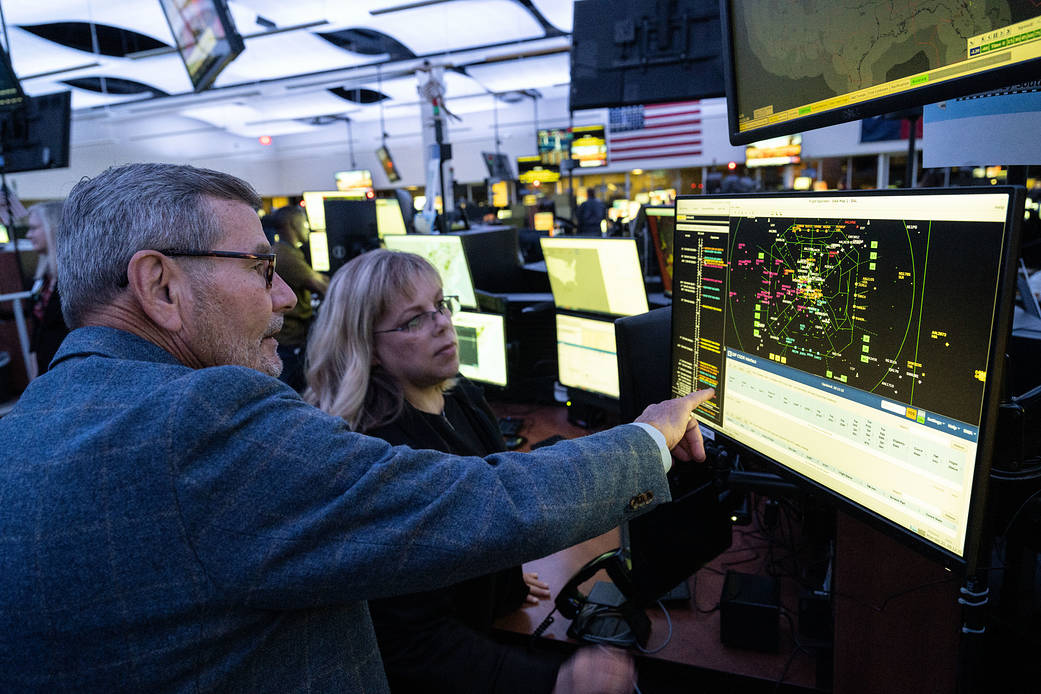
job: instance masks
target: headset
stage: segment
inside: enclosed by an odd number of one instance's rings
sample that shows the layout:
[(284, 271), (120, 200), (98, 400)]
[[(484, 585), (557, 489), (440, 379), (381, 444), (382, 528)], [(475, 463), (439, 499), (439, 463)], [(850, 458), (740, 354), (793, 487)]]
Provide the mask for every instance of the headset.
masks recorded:
[(633, 600), (636, 590), (629, 568), (626, 555), (623, 549), (617, 548), (600, 555), (589, 561), (574, 574), (560, 591), (555, 599), (556, 609), (566, 618), (575, 621), (589, 603), (588, 595), (581, 593), (579, 586), (601, 570), (605, 570), (616, 588), (626, 598), (622, 604), (611, 609), (628, 623), (636, 639), (644, 647), (650, 635), (650, 620)]

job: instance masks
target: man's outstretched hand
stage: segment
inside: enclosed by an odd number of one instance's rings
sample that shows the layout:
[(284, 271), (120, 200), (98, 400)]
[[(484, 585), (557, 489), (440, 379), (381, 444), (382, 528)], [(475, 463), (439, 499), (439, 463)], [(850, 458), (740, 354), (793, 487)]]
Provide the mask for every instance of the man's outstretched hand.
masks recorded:
[(648, 424), (658, 429), (665, 437), (668, 447), (677, 459), (685, 461), (703, 461), (706, 456), (700, 429), (692, 411), (702, 403), (714, 397), (715, 393), (714, 389), (704, 389), (684, 396), (648, 406), (635, 421)]

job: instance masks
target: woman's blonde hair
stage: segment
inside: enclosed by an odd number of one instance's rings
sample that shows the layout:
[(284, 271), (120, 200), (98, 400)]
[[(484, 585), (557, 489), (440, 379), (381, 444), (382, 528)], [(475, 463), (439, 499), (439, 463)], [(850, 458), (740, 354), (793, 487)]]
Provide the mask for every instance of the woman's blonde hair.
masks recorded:
[(303, 395), (305, 400), (326, 412), (344, 418), (354, 431), (365, 432), (388, 423), (399, 416), (404, 406), (403, 390), (393, 377), (374, 363), (374, 328), (399, 297), (413, 295), (418, 282), (425, 277), (441, 286), (441, 278), (436, 269), (425, 259), (412, 253), (380, 249), (367, 252), (353, 259), (334, 274), (309, 336), (305, 365), (307, 387)]
[(36, 215), (40, 221), (42, 225), (47, 245), (47, 252), (39, 255), (34, 278), (38, 280), (45, 277), (56, 278), (56, 273), (54, 233), (61, 221), (63, 204), (62, 200), (33, 204), (28, 210), (28, 215)]

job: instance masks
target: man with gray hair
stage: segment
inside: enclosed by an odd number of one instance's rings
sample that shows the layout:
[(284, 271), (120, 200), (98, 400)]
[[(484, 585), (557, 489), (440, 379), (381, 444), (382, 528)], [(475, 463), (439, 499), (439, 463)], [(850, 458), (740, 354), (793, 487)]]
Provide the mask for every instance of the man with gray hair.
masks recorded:
[[(275, 336), (295, 297), (279, 276), (256, 211), (260, 200), (249, 184), (226, 174), (184, 166), (136, 163), (78, 182), (68, 197), (55, 243), (64, 315), (72, 328), (49, 372), (33, 382), (0, 424), (0, 690), (289, 691), (386, 692), (387, 688), (365, 600), (440, 586), (543, 556), (608, 530), (668, 497), (669, 449), (681, 459), (703, 459), (705, 450), (690, 411), (712, 394), (701, 392), (650, 406), (635, 423), (526, 453), (503, 453), (476, 460), (393, 446), (349, 431), (343, 421), (307, 405), (280, 380)], [(557, 690), (623, 691), (632, 664), (616, 655), (593, 663), (587, 654), (562, 671)]]

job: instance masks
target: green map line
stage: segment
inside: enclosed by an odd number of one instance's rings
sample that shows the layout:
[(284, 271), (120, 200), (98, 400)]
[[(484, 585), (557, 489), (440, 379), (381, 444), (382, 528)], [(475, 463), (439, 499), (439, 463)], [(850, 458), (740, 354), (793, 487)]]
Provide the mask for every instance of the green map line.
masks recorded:
[[(928, 261), (931, 238), (931, 229), (932, 221), (930, 220), (927, 225), (926, 236), (925, 258), (923, 260), (923, 273), (921, 291), (921, 300), (919, 303), (918, 325), (915, 346), (915, 356), (914, 361), (916, 365), (913, 370), (917, 376), (918, 352), (920, 345), (922, 314), (924, 310), (926, 281), (926, 277), (928, 269)], [(909, 399), (909, 404), (913, 404), (914, 394), (914, 389), (918, 379), (913, 377), (911, 385), (911, 395)], [(907, 234), (906, 223), (904, 223), (905, 232)], [(908, 239), (910, 245), (910, 237), (908, 233)]]
[[(914, 251), (908, 231), (907, 232), (906, 220), (901, 220), (905, 230), (905, 234), (908, 241), (908, 253), (911, 264), (911, 275), (912, 283), (910, 301), (910, 306), (908, 312), (909, 317), (900, 344), (897, 348), (896, 352), (893, 356), (894, 360), (898, 359), (905, 343), (910, 329), (911, 322), (910, 317), (913, 316), (913, 310), (916, 293), (916, 273)], [(875, 390), (889, 374), (893, 373), (894, 367), (890, 365), (869, 392), (874, 392)], [(912, 386), (912, 397), (913, 395), (913, 384)], [(908, 404), (911, 404), (910, 397)]]

